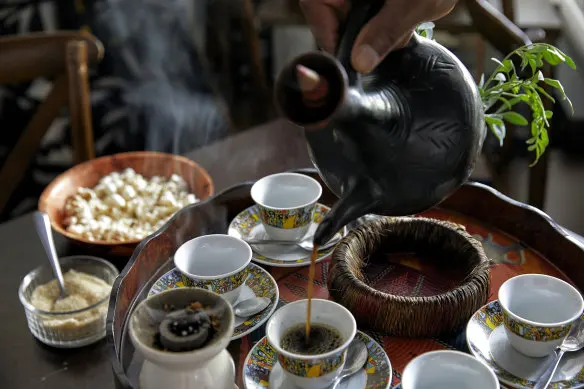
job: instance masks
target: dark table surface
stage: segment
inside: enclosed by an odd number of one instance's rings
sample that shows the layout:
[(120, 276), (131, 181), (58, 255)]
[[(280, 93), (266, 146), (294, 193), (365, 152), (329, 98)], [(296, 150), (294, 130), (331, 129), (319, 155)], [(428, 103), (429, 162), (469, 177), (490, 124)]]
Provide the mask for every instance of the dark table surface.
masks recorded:
[[(57, 389), (105, 389), (114, 387), (110, 364), (110, 350), (105, 340), (87, 347), (71, 350), (60, 350), (47, 347), (35, 340), (28, 330), (23, 310), (17, 295), (18, 287), (23, 277), (31, 270), (46, 261), (44, 252), (35, 232), (31, 214), (0, 225), (0, 242), (2, 267), (0, 271), (0, 286), (3, 298), (0, 308), (0, 389), (11, 389), (52, 388)], [(291, 169), (309, 167), (310, 162), (301, 130), (279, 121), (250, 130), (194, 152), (187, 155), (208, 169), (215, 182), (217, 192), (241, 181), (257, 179), (265, 175)], [(58, 255), (77, 254), (66, 247), (63, 240), (56, 236)], [(124, 266), (124, 261), (115, 263), (120, 268)]]
[[(62, 350), (46, 347), (32, 336), (28, 329), (23, 309), (18, 298), (17, 290), (22, 279), (29, 271), (46, 262), (44, 251), (35, 231), (31, 214), (0, 225), (0, 245), (1, 251), (0, 286), (3, 298), (0, 307), (0, 389), (11, 389), (51, 388), (58, 389), (105, 389), (114, 387), (113, 378), (110, 367), (110, 351), (106, 340), (80, 349)], [(216, 193), (241, 181), (257, 179), (265, 175), (292, 169), (310, 167), (308, 152), (300, 129), (279, 120), (238, 134), (214, 144), (195, 151), (187, 155), (205, 167), (215, 182)], [(59, 256), (79, 253), (71, 250), (59, 236), (54, 235)], [(115, 264), (121, 270), (126, 262), (116, 259)]]

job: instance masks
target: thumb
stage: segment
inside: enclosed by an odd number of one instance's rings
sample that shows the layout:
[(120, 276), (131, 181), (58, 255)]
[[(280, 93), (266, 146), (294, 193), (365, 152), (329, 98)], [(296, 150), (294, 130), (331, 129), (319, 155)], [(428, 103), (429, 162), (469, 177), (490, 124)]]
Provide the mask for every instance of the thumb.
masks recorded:
[(388, 0), (378, 13), (364, 26), (355, 41), (352, 52), (352, 64), (355, 70), (361, 73), (369, 73), (378, 65), (389, 52), (396, 48), (405, 46), (409, 40), (417, 24), (417, 13), (414, 7), (411, 6), (411, 1), (392, 1)]

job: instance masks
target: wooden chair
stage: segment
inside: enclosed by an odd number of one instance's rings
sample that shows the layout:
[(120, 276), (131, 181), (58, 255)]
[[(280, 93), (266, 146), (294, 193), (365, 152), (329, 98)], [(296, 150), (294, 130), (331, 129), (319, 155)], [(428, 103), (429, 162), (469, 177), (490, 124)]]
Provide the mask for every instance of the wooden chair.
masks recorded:
[[(268, 79), (261, 54), (261, 43), (256, 21), (256, 16), (253, 0), (243, 0), (234, 2), (230, 0), (215, 0), (209, 6), (209, 18), (206, 47), (206, 56), (219, 82), (217, 90), (226, 103), (232, 123), (236, 132), (265, 122), (273, 117), (274, 113), (271, 98), (271, 92), (268, 85)], [(246, 68), (247, 72), (241, 72), (242, 67)]]
[(35, 33), (24, 35), (0, 37), (0, 84), (14, 84), (26, 82), (43, 77), (53, 80), (52, 89), (38, 108), (7, 157), (0, 170), (0, 214), (4, 211), (13, 193), (17, 188), (35, 157), (42, 140), (54, 119), (59, 116), (63, 107), (68, 106), (72, 136), (74, 163), (79, 163), (95, 157), (90, 104), (88, 73), (88, 66), (95, 67), (102, 58), (104, 53), (103, 46), (99, 40), (90, 34), (82, 32), (59, 32), (57, 33)]

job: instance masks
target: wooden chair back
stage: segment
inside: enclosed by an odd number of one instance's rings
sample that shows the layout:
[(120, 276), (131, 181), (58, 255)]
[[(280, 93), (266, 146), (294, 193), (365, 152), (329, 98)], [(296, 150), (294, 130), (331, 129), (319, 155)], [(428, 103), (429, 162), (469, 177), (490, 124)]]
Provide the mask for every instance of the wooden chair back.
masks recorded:
[(53, 80), (52, 89), (38, 108), (0, 168), (0, 214), (3, 212), (12, 195), (22, 180), (34, 158), (44, 136), (54, 120), (59, 116), (62, 108), (68, 106), (72, 136), (74, 163), (79, 163), (94, 158), (95, 154), (94, 149), (89, 90), (88, 67), (95, 67), (103, 57), (104, 51), (103, 46), (97, 38), (88, 33), (72, 31), (53, 33), (33, 33), (24, 35), (0, 37), (0, 84), (17, 84), (43, 77)]
[[(519, 47), (531, 43), (530, 37), (516, 25), (515, 25), (511, 19), (501, 12), (486, 0), (465, 0), (466, 7), (471, 17), (474, 29), (488, 42), (497, 50), (505, 55)], [(512, 3), (512, 0), (504, 0), (503, 4)]]
[(516, 20), (515, 15), (515, 0), (502, 0), (502, 9), (504, 16), (510, 20), (513, 24)]

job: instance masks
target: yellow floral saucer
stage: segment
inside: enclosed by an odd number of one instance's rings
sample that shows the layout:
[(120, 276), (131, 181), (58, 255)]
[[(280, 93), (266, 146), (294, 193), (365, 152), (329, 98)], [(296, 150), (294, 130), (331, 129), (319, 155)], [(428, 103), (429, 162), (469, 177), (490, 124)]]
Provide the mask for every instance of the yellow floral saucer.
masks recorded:
[[(252, 261), (274, 267), (295, 267), (306, 266), (310, 264), (310, 252), (299, 247), (293, 246), (288, 247), (280, 245), (252, 245), (253, 253)], [(235, 237), (245, 240), (260, 239), (269, 239), (266, 234), (259, 216), (259, 211), (257, 205), (253, 205), (240, 213), (233, 219), (228, 228), (228, 234)], [(313, 222), (307, 234), (314, 234), (318, 225), (331, 208), (317, 202), (313, 216)], [(320, 251), (317, 262), (319, 262), (330, 256), (335, 246)], [(346, 235), (346, 227), (338, 234)]]
[[(277, 353), (269, 344), (266, 336), (258, 342), (253, 347), (246, 358), (243, 368), (243, 383), (244, 389), (261, 389), (272, 388), (285, 389), (295, 387), (287, 382), (283, 375), (284, 374), (277, 361)], [(387, 355), (383, 348), (374, 340), (365, 333), (358, 331), (355, 337), (366, 344), (369, 353), (369, 357), (364, 370), (345, 380), (339, 385), (339, 389), (389, 389), (391, 384), (392, 374), (392, 369), (391, 364)]]
[[(537, 379), (543, 372), (551, 361), (549, 357), (543, 358), (532, 358), (525, 356), (514, 349), (507, 340), (503, 325), (503, 316), (500, 304), (495, 300), (482, 307), (472, 317), (467, 325), (466, 334), (467, 345), (474, 356), (488, 365), (498, 377), (501, 383), (507, 387), (532, 389)], [(584, 354), (579, 352), (566, 353), (547, 389), (567, 389), (584, 388)]]

